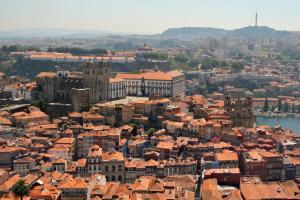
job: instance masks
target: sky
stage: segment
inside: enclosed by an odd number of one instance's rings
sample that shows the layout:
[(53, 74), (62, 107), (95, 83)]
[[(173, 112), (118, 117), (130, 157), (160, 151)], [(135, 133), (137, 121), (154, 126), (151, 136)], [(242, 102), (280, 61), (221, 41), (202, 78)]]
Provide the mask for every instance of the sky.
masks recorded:
[(258, 25), (263, 25), (282, 30), (300, 31), (300, 0), (0, 0), (0, 30), (8, 30), (38, 28), (61, 28), (72, 29), (95, 30), (102, 30), (127, 33), (149, 33), (147, 34), (159, 33), (169, 28), (176, 27), (213, 27), (231, 29), (254, 25), (255, 21), (255, 11), (258, 10)]

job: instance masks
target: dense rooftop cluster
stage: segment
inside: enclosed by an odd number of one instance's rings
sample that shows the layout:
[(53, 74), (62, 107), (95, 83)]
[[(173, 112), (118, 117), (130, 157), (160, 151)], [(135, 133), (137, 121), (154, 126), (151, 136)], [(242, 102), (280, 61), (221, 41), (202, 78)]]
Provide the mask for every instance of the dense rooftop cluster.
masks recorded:
[[(30, 187), (30, 193), (24, 198), (33, 199), (108, 199), (193, 199), (197, 198), (208, 199), (264, 199), (268, 197), (275, 199), (298, 199), (300, 192), (298, 186), (300, 174), (300, 137), (279, 127), (257, 126), (237, 126), (236, 124), (246, 124), (254, 114), (248, 110), (252, 105), (252, 98), (234, 99), (227, 105), (228, 100), (222, 100), (217, 97), (209, 98), (199, 95), (178, 97), (173, 99), (163, 98), (129, 97), (122, 99), (95, 104), (90, 110), (69, 112), (68, 116), (54, 117), (34, 106), (24, 105), (9, 107), (0, 111), (1, 122), (0, 161), (0, 191), (6, 199), (14, 198), (11, 189), (18, 180), (23, 179)], [(247, 115), (242, 115), (247, 110)]]

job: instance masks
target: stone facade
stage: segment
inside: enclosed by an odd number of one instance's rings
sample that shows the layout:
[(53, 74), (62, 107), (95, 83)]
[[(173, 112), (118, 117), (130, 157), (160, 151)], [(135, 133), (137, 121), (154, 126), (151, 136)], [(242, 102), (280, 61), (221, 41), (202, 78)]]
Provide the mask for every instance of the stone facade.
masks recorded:
[(185, 94), (185, 79), (184, 75), (180, 72), (176, 70), (175, 71), (165, 72), (155, 70), (153, 71), (145, 72), (137, 74), (128, 74), (120, 73), (115, 77), (126, 80), (127, 90), (127, 95), (140, 96), (151, 96), (172, 97), (181, 96)]
[(252, 98), (250, 97), (235, 99), (235, 100), (230, 97), (227, 95), (225, 98), (224, 104), (224, 108), (231, 118), (234, 127), (244, 127), (249, 128), (253, 127), (255, 119), (254, 116), (252, 108), (253, 105)]
[(90, 89), (89, 96), (90, 103), (94, 104), (100, 101), (107, 101), (109, 98), (109, 93), (108, 95), (109, 87), (109, 81), (110, 71), (108, 63), (102, 62), (98, 64), (97, 64), (93, 62), (88, 62), (85, 66), (85, 67), (83, 71), (83, 84), (85, 87)]
[(83, 73), (77, 72), (62, 71), (54, 72), (42, 72), (36, 76), (38, 92), (39, 97), (46, 102), (50, 103), (54, 102), (56, 103), (73, 104), (75, 110), (86, 110), (88, 104), (93, 104), (102, 101), (106, 101), (112, 98), (110, 92), (110, 88), (114, 89), (114, 98), (122, 98), (125, 94), (124, 92), (122, 93), (117, 90), (119, 88), (124, 88), (124, 81), (120, 80), (113, 80), (112, 86), (110, 86), (110, 73), (109, 64), (104, 62), (95, 63), (90, 61), (84, 66)]
[(73, 88), (72, 91), (72, 101), (73, 111), (81, 112), (79, 111), (85, 111), (89, 109), (89, 105), (90, 99), (89, 101), (90, 95), (89, 97), (90, 92), (90, 88), (80, 89)]

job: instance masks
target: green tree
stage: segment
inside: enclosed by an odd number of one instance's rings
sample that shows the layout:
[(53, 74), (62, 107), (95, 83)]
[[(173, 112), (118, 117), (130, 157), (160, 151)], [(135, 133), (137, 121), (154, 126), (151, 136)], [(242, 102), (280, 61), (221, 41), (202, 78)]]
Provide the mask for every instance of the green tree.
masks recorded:
[(265, 99), (263, 110), (264, 110), (264, 112), (270, 111), (269, 110), (269, 105), (268, 98)]
[(45, 101), (43, 101), (39, 99), (37, 100), (32, 102), (31, 105), (36, 107), (40, 108), (41, 111), (45, 111), (46, 110), (46, 106), (44, 102)]
[(195, 60), (191, 60), (188, 64), (190, 68), (191, 66), (193, 68), (198, 66), (199, 65), (199, 61), (194, 59)]
[(177, 54), (175, 58), (174, 58), (176, 62), (183, 63), (189, 62), (188, 61), (189, 59), (187, 55), (185, 54), (178, 54), (178, 56)]
[(19, 180), (12, 186), (11, 191), (14, 196), (14, 197), (19, 198), (22, 200), (23, 200), (23, 197), (27, 196), (29, 194), (30, 188), (28, 184), (27, 185), (23, 179), (21, 179)]
[(131, 135), (134, 136), (136, 136), (138, 133), (138, 126), (135, 124), (133, 127), (132, 132), (131, 130)]
[(232, 67), (233, 71), (238, 72), (240, 72), (244, 67), (243, 63), (239, 62), (235, 62), (231, 64), (231, 69)]
[(148, 137), (149, 140), (153, 135), (156, 130), (153, 128), (151, 128), (146, 131), (145, 132), (145, 133)]

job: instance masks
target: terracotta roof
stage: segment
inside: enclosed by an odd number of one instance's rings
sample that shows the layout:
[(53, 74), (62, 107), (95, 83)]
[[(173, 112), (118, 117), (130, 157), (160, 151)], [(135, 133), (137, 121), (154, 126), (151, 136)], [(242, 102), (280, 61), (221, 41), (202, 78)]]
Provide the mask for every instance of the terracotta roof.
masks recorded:
[(268, 151), (262, 151), (260, 152), (261, 156), (262, 156), (266, 158), (278, 157), (282, 157), (280, 154)]
[(146, 167), (153, 167), (158, 166), (158, 161), (156, 161), (152, 159), (151, 159), (147, 161), (146, 162)]
[(82, 118), (85, 119), (95, 119), (99, 120), (104, 119), (104, 116), (101, 115), (97, 113), (83, 112), (82, 113)]
[(124, 157), (122, 153), (120, 152), (104, 152), (102, 155), (102, 160), (105, 161), (109, 161), (114, 160), (123, 161), (124, 159)]
[(51, 163), (55, 164), (65, 164), (68, 162), (63, 158), (59, 158), (57, 159)]
[(224, 173), (229, 174), (240, 174), (240, 169), (238, 168), (227, 168), (225, 169), (220, 168), (216, 169), (211, 169), (205, 170), (205, 176), (210, 176), (212, 174), (226, 174)]
[(164, 72), (158, 71), (153, 71), (149, 72), (146, 72), (138, 74), (130, 74), (120, 73), (116, 75), (116, 78), (127, 79), (139, 80), (143, 78), (146, 80), (158, 80), (171, 81), (173, 77), (171, 76), (173, 75)]
[(222, 196), (218, 189), (217, 188), (217, 179), (204, 179), (203, 182), (201, 190), (202, 195), (202, 199), (209, 199), (218, 200), (222, 200)]
[(75, 140), (74, 138), (69, 137), (65, 137), (64, 138), (60, 138), (54, 142), (56, 143), (54, 144), (73, 144)]
[(39, 177), (33, 174), (29, 174), (25, 176), (24, 178), (25, 184), (26, 182), (29, 186), (30, 185), (37, 180), (38, 180)]
[(12, 126), (13, 124), (9, 119), (2, 117), (0, 117), (0, 125), (7, 126)]
[(109, 78), (109, 82), (112, 83), (122, 82), (125, 81), (124, 79), (120, 78)]
[(9, 191), (14, 184), (21, 178), (20, 175), (16, 174), (14, 176), (10, 177), (10, 178), (0, 185), (0, 191)]
[(54, 72), (41, 72), (35, 77), (40, 78), (49, 77), (50, 78), (56, 76), (56, 73)]
[(94, 145), (89, 148), (88, 157), (101, 157), (102, 155), (102, 147), (101, 149), (98, 145)]
[(246, 200), (255, 199), (296, 199), (296, 198), (293, 193), (293, 195), (291, 195), (284, 190), (278, 183), (272, 182), (274, 183), (258, 183), (260, 184), (252, 183), (241, 183), (240, 188), (243, 196)]
[(157, 149), (161, 149), (172, 150), (174, 143), (175, 142), (159, 142), (156, 147)]
[(35, 186), (31, 188), (30, 193), (30, 199), (34, 200), (43, 199), (51, 200), (55, 200), (60, 196), (61, 192), (55, 187), (48, 184), (44, 184), (40, 185), (35, 185)]
[(83, 179), (79, 178), (69, 178), (65, 180), (60, 183), (59, 182), (58, 188), (61, 189), (87, 189), (87, 185), (85, 181)]
[(231, 152), (225, 151), (227, 152), (217, 153), (216, 154), (216, 160), (219, 161), (238, 161), (238, 157), (236, 152)]

